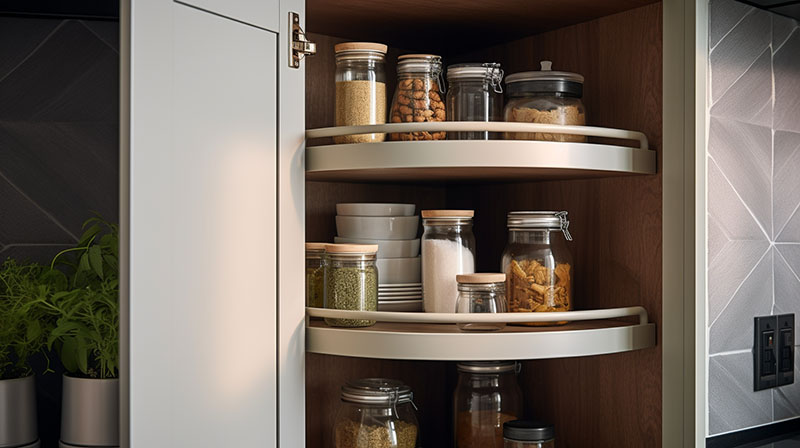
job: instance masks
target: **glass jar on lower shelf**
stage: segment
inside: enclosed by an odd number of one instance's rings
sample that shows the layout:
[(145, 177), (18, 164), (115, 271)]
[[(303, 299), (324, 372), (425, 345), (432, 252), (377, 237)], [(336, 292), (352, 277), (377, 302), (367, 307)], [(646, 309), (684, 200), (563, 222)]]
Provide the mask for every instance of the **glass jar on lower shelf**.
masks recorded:
[(368, 378), (349, 382), (341, 389), (341, 398), (342, 404), (336, 418), (334, 430), (334, 448), (416, 448), (419, 428), (415, 412), (416, 407), (413, 402), (413, 395), (409, 387), (397, 380), (378, 378)]
[(306, 275), (305, 279), (306, 295), (306, 306), (320, 308), (324, 307), (324, 275), (323, 260), (326, 243), (305, 243), (306, 255)]
[[(456, 275), (459, 293), (455, 309), (455, 313), (474, 313), (478, 314), (493, 313), (502, 313), (506, 311), (506, 297), (505, 274), (499, 273), (477, 273)], [(470, 323), (458, 323), (457, 326), (463, 331), (496, 331), (505, 328), (505, 322), (472, 322)]]
[(505, 423), (503, 426), (504, 448), (555, 448), (555, 431), (553, 425), (543, 422), (523, 420), (516, 420)]
[[(325, 288), (324, 301), (325, 308), (331, 309), (357, 311), (377, 311), (378, 281), (378, 271), (375, 263), (378, 245), (340, 244), (328, 244), (325, 249), (326, 253), (324, 263)], [(346, 327), (361, 327), (373, 325), (376, 321), (359, 319), (343, 319), (325, 318), (327, 325)]]

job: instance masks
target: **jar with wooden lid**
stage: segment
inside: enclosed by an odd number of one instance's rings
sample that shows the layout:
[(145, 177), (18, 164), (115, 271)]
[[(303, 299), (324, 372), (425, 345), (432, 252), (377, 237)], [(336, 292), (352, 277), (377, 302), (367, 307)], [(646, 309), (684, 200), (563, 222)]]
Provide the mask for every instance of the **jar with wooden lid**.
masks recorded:
[[(548, 61), (541, 61), (541, 71), (533, 71), (511, 74), (506, 79), (508, 97), (504, 113), (506, 122), (519, 122), (564, 125), (586, 125), (586, 113), (582, 100), (584, 77), (576, 73), (551, 70), (552, 63)], [(536, 140), (567, 142), (585, 142), (587, 137), (580, 135), (534, 132), (536, 133), (521, 133), (506, 133), (505, 139)]]
[[(503, 71), (498, 63), (464, 63), (449, 66), (447, 70), (448, 90), (446, 100), (446, 116), (449, 121), (501, 121), (503, 117), (503, 91), (502, 87)], [(490, 133), (486, 131), (476, 131), (474, 132), (449, 132), (446, 137), (451, 140), (484, 140), (498, 138), (498, 133)]]
[(321, 308), (324, 306), (324, 274), (323, 261), (326, 243), (305, 242), (306, 258), (306, 306)]
[[(378, 299), (378, 270), (376, 266), (376, 256), (379, 245), (343, 244), (329, 244), (325, 246), (324, 271), (325, 280), (324, 299), (325, 308), (331, 309), (357, 311), (377, 311)], [(327, 325), (345, 327), (362, 327), (374, 325), (375, 321), (359, 319), (343, 319), (325, 318)]]
[(553, 425), (544, 422), (527, 420), (514, 420), (503, 424), (504, 448), (555, 448), (555, 430)]
[[(365, 42), (350, 42), (338, 44), (334, 47), (336, 61), (335, 84), (335, 126), (348, 126), (382, 124), (386, 123), (386, 90), (385, 57), (388, 48), (384, 44)], [(334, 137), (335, 143), (358, 143), (381, 142), (386, 138), (384, 133), (371, 133)]]
[[(510, 312), (561, 312), (573, 310), (572, 286), (573, 268), (572, 257), (566, 242), (572, 240), (566, 211), (519, 211), (509, 213), (507, 219), (509, 239), (502, 258), (502, 267), (506, 275), (508, 307)], [(524, 325), (540, 326), (567, 323), (561, 321), (552, 323), (529, 323)]]
[[(410, 54), (399, 57), (397, 66), (398, 84), (393, 99), (390, 114), (390, 122), (395, 123), (403, 123), (442, 122), (446, 118), (442, 60), (440, 56), (429, 54)], [(415, 140), (441, 140), (446, 138), (446, 132), (435, 132), (419, 131), (421, 132), (397, 133), (391, 134), (391, 139), (408, 141)]]
[(475, 265), (475, 238), (472, 230), (474, 210), (422, 210), (422, 214), (424, 230), (421, 243), (421, 256), (424, 312), (453, 313), (458, 293), (457, 275), (474, 273)]
[[(502, 273), (477, 273), (473, 274), (461, 274), (456, 276), (459, 294), (456, 304), (455, 313), (502, 313), (506, 311), (506, 288), (505, 283), (506, 275)], [(496, 331), (505, 327), (505, 322), (494, 322), (488, 323), (472, 322), (470, 323), (458, 323), (457, 326), (463, 331)]]

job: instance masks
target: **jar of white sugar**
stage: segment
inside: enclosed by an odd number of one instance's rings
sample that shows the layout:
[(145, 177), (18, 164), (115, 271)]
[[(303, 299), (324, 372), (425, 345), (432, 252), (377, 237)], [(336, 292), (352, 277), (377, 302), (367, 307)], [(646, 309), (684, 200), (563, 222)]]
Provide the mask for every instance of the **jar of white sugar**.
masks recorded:
[(425, 312), (453, 313), (458, 295), (458, 284), (455, 276), (462, 274), (470, 274), (475, 272), (475, 238), (472, 231), (474, 210), (422, 210), (424, 232), (422, 238), (421, 260), (422, 264), (423, 298)]

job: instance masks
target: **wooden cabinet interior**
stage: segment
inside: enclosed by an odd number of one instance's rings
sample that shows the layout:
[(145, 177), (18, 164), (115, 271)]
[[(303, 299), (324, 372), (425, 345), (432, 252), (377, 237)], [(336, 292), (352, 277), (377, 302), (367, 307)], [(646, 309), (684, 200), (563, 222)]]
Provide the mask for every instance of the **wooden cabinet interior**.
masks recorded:
[[(412, 202), (420, 208), (475, 208), (478, 270), (497, 271), (507, 236), (505, 217), (510, 210), (569, 210), (574, 242), (570, 244), (575, 260), (575, 301), (578, 309), (644, 305), (661, 341), (662, 233), (662, 181), (660, 173), (652, 175), (547, 182), (390, 184), (306, 182), (306, 235), (308, 241), (332, 241), (335, 231), (334, 218), (336, 202)], [(589, 124), (644, 131), (661, 162), (662, 112), (662, 4), (655, 3), (491, 47), (446, 52), (445, 64), (469, 61), (501, 62), (507, 74), (537, 68), (541, 59), (552, 59), (554, 68), (583, 74), (586, 78), (584, 98)], [(560, 446), (661, 446), (661, 347), (604, 356), (524, 362), (520, 380), (526, 403), (526, 416), (543, 418), (555, 423)], [(339, 387), (351, 378), (380, 375), (401, 379), (414, 388), (422, 425), (422, 446), (452, 446), (451, 403), (456, 374), (453, 363), (376, 360), (310, 354), (306, 355), (307, 447), (333, 446), (332, 426), (339, 403)], [(313, 33), (311, 38), (318, 43), (318, 55), (306, 61), (306, 127), (333, 126), (333, 44), (347, 40)], [(309, 31), (315, 23), (332, 35), (333, 25), (315, 16), (314, 1), (309, 1)], [(394, 61), (400, 52), (392, 48), (387, 59), (388, 93), (394, 92)], [(363, 34), (336, 33), (348, 37), (381, 39), (375, 30), (365, 29)], [(428, 47), (418, 46), (412, 50), (431, 51)], [(636, 6), (637, 2), (616, 2)]]

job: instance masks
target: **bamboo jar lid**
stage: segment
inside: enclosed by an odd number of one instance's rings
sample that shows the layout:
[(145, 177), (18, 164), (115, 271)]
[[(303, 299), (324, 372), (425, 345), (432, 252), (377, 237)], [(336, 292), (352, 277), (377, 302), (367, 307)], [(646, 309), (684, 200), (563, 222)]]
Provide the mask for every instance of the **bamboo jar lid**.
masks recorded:
[(502, 273), (475, 273), (471, 274), (460, 274), (456, 276), (457, 283), (468, 284), (477, 284), (496, 283), (500, 283), (505, 282), (506, 278), (506, 274)]
[(349, 51), (372, 51), (379, 52), (385, 54), (388, 49), (387, 45), (378, 43), (366, 42), (348, 42), (335, 45), (334, 49), (336, 53), (344, 52)]
[(474, 210), (422, 210), (421, 214), (423, 218), (474, 218)]
[(331, 243), (313, 242), (306, 242), (305, 245), (305, 250), (308, 251), (324, 251), (326, 246)]
[(378, 245), (356, 244), (327, 244), (325, 247), (325, 252), (333, 254), (373, 254), (377, 252), (379, 247)]

